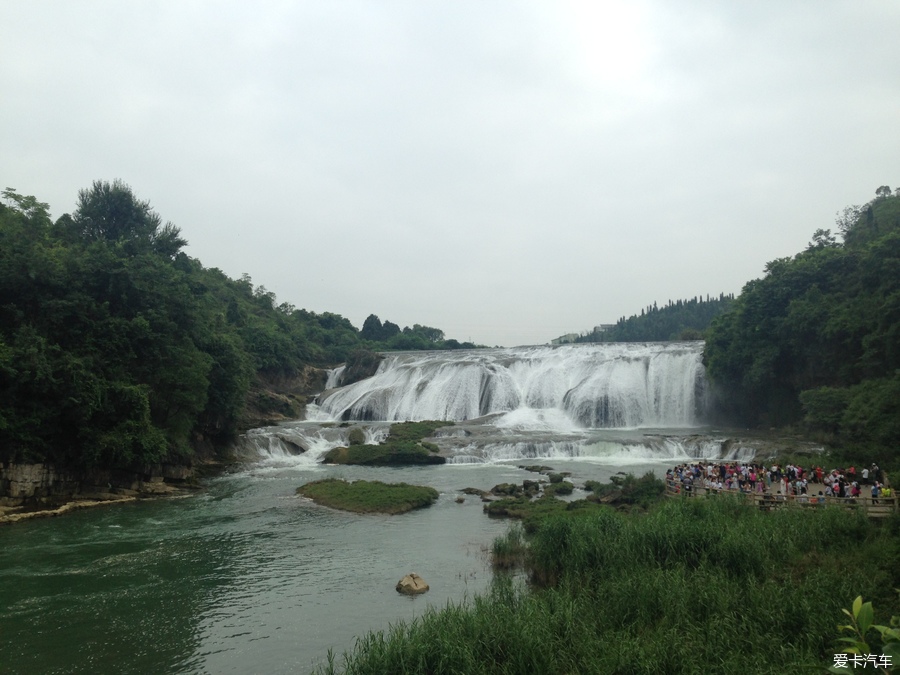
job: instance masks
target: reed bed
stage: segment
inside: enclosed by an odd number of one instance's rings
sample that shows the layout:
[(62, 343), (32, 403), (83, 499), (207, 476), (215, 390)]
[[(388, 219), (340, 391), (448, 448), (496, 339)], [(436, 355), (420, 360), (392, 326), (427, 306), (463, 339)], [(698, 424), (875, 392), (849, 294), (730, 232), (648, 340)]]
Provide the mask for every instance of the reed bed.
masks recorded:
[[(489, 593), (469, 603), (426, 612), (420, 619), (363, 637), (339, 665), (333, 657), (320, 672), (371, 673), (702, 673), (706, 674), (816, 672), (831, 664), (842, 610), (858, 595), (879, 598), (886, 613), (896, 612), (893, 588), (900, 585), (900, 549), (894, 525), (878, 525), (851, 511), (830, 508), (816, 513), (789, 509), (762, 514), (734, 500), (693, 500), (669, 500), (642, 516), (624, 515), (607, 508), (573, 517), (553, 514), (538, 526), (524, 554), (532, 585), (498, 573)], [(521, 555), (523, 534), (516, 529), (494, 548), (505, 556)]]

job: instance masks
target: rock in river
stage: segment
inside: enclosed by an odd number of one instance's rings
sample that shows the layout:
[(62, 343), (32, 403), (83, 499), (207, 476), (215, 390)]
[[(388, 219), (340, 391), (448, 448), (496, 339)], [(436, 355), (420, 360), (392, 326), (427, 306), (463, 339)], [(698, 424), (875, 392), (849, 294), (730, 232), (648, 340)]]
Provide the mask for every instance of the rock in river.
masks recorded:
[(396, 585), (396, 590), (401, 593), (409, 595), (414, 595), (424, 593), (429, 590), (428, 584), (418, 575), (414, 573), (410, 573), (402, 578)]

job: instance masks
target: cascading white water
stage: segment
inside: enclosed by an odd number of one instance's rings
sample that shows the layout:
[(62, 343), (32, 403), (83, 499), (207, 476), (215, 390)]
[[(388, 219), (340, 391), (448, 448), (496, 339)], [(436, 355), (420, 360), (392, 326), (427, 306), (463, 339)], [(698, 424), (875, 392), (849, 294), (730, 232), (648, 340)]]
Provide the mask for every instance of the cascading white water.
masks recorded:
[(529, 460), (550, 461), (564, 459), (576, 459), (595, 460), (608, 464), (639, 464), (645, 462), (669, 461), (673, 463), (688, 462), (704, 459), (722, 461), (748, 461), (756, 455), (756, 449), (749, 445), (733, 443), (727, 438), (657, 436), (645, 436), (640, 439), (586, 438), (562, 440), (548, 440), (499, 442), (495, 440), (481, 444), (474, 443), (459, 447), (448, 461), (453, 464), (459, 464)]
[(459, 351), (399, 353), (388, 355), (371, 378), (342, 387), (343, 366), (330, 372), (325, 392), (306, 408), (304, 420), (248, 431), (235, 448), (271, 467), (310, 467), (318, 464), (329, 449), (350, 445), (352, 429), (362, 430), (365, 444), (378, 444), (386, 439), (392, 422), (431, 419), (451, 420), (457, 424), (438, 429), (430, 440), (451, 465), (494, 464), (522, 461), (572, 461), (598, 465), (631, 466), (709, 459), (746, 461), (773, 448), (765, 439), (736, 438), (726, 432), (697, 429), (705, 421), (706, 385), (701, 342), (679, 343), (631, 343)]
[(346, 367), (347, 366), (343, 365), (329, 371), (327, 380), (325, 386), (326, 390), (335, 388), (340, 386)]
[[(315, 465), (326, 452), (334, 448), (349, 445), (349, 427), (337, 427), (312, 425), (304, 423), (293, 423), (281, 426), (251, 429), (240, 437), (234, 447), (235, 455), (240, 456), (252, 457), (281, 464), (302, 465)], [(378, 444), (385, 440), (389, 430), (389, 425), (384, 424), (365, 427), (363, 431), (365, 444)]]
[(336, 420), (467, 420), (494, 414), (511, 413), (521, 419), (530, 416), (522, 411), (541, 411), (533, 416), (586, 428), (690, 427), (699, 423), (705, 403), (705, 375), (701, 360), (702, 342), (682, 343), (622, 343), (446, 352), (404, 353), (387, 356), (374, 376), (330, 393), (319, 402), (320, 411)]

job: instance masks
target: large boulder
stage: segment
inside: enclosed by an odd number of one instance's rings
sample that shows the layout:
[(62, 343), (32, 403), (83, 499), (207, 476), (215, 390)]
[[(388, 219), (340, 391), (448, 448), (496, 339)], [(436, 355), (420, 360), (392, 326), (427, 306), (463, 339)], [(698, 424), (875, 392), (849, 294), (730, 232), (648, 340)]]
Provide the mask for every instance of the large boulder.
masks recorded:
[(410, 573), (402, 578), (396, 585), (396, 590), (401, 593), (409, 595), (415, 595), (424, 593), (429, 590), (428, 584), (418, 575), (414, 573)]

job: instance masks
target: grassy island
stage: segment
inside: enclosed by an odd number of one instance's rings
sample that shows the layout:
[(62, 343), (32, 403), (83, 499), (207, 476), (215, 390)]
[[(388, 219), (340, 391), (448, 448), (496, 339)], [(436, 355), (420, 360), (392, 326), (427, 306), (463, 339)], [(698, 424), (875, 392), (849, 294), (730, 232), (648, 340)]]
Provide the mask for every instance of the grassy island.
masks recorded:
[(410, 485), (405, 483), (388, 484), (378, 481), (359, 480), (350, 482), (340, 479), (331, 478), (310, 482), (297, 489), (297, 493), (325, 506), (358, 513), (374, 513), (397, 514), (429, 506), (438, 498), (438, 492), (431, 487)]
[(442, 464), (446, 461), (443, 457), (432, 454), (429, 450), (411, 442), (389, 443), (377, 445), (361, 445), (335, 448), (327, 452), (323, 459), (323, 463), (378, 466), (430, 464)]
[(354, 445), (351, 437), (351, 446), (335, 448), (326, 453), (322, 460), (326, 463), (378, 466), (434, 464), (444, 464), (446, 459), (436, 454), (440, 448), (422, 439), (432, 435), (437, 428), (454, 424), (453, 422), (435, 421), (423, 421), (421, 422), (406, 422), (393, 424), (385, 442), (375, 445), (362, 444)]

